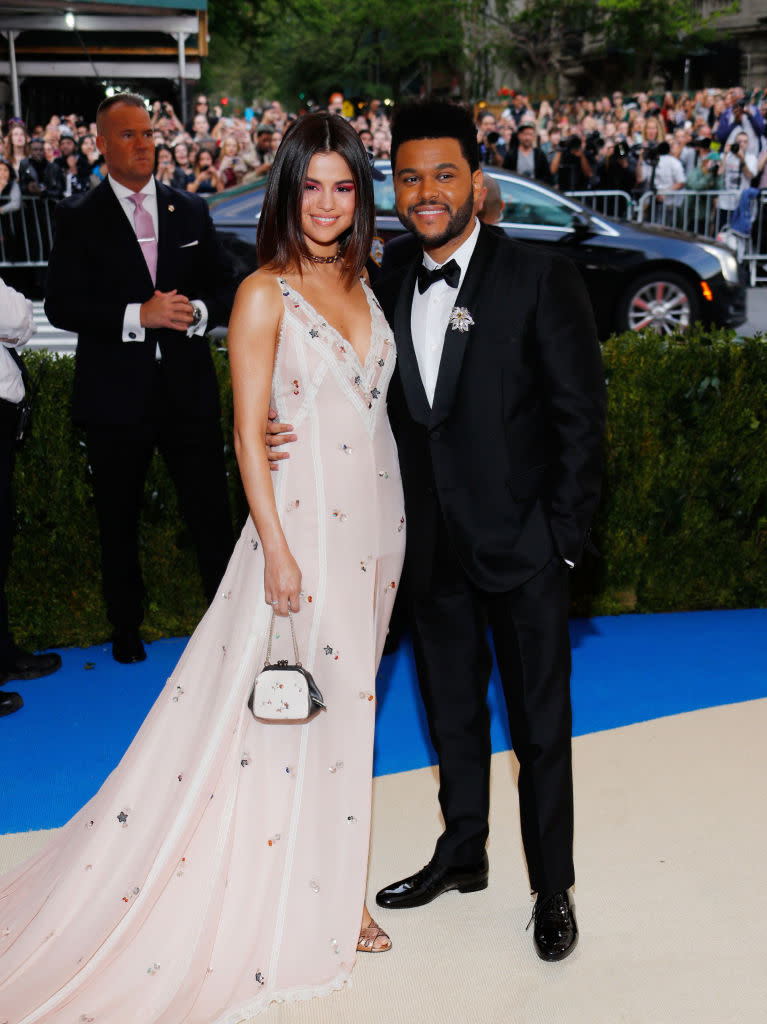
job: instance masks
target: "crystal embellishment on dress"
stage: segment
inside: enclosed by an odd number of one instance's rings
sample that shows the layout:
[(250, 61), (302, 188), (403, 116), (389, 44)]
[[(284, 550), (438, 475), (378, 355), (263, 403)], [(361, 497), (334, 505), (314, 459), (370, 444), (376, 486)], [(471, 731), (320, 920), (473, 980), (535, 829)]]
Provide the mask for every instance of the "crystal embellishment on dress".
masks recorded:
[(309, 333), (312, 338), (315, 339), (319, 336), (319, 333), (316, 328), (312, 328)]
[(159, 972), (161, 968), (159, 963), (153, 962), (147, 969), (147, 973), (151, 975), (155, 975)]
[(117, 816), (116, 820), (121, 823), (123, 828), (127, 828), (128, 816), (130, 812), (130, 808), (126, 808), (121, 810)]
[(89, 1015), (84, 1013), (85, 1014), (81, 1014), (78, 1020), (78, 1024), (93, 1024), (95, 1018)]
[(252, 539), (251, 540), (251, 546), (254, 551), (258, 550), (259, 545), (258, 541), (254, 538)]
[(176, 690), (174, 694), (171, 698), (171, 701), (177, 703), (179, 702), (180, 698), (184, 693), (183, 689), (180, 685), (176, 685)]
[(287, 511), (294, 511), (298, 510), (300, 503), (300, 499), (296, 499), (289, 502), (287, 506)]
[(341, 523), (348, 521), (349, 515), (337, 508), (332, 510), (331, 514), (331, 518), (337, 519)]
[(332, 952), (337, 955), (340, 955), (341, 950), (338, 942), (334, 937), (330, 943)]
[(378, 399), (380, 396), (380, 391), (375, 387), (371, 389), (371, 397), (374, 399)]
[(318, 894), (320, 891), (320, 884), (314, 879), (310, 879), (309, 885), (311, 889), (314, 894)]
[(343, 769), (344, 765), (343, 761), (336, 761), (334, 764), (330, 765), (328, 770), (332, 775)]
[(259, 985), (264, 985), (265, 981), (264, 977), (261, 971), (257, 971), (255, 975), (255, 979)]
[(339, 451), (343, 453), (348, 455), (352, 453), (352, 449), (351, 446), (345, 443), (340, 443), (338, 446)]

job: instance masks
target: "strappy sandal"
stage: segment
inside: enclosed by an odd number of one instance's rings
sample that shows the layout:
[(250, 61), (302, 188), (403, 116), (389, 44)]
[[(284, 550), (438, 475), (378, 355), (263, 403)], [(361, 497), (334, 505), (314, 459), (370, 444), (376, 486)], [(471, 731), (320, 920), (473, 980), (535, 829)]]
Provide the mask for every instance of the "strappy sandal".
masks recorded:
[[(392, 943), (390, 938), (386, 932), (371, 918), (369, 925), (361, 929), (357, 947), (357, 952), (371, 952), (375, 953), (389, 951), (392, 947)], [(376, 942), (383, 937), (386, 941), (387, 945), (382, 945), (376, 946)]]

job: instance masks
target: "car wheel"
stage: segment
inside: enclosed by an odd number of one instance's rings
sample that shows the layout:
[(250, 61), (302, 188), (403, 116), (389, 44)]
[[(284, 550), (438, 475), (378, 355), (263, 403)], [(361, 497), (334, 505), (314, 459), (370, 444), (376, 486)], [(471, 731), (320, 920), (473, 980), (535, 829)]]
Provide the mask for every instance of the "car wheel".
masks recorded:
[(700, 316), (700, 303), (693, 285), (678, 274), (660, 269), (646, 274), (633, 281), (621, 299), (618, 315), (618, 329), (622, 331), (650, 328), (661, 334), (669, 334), (678, 329), (685, 329)]

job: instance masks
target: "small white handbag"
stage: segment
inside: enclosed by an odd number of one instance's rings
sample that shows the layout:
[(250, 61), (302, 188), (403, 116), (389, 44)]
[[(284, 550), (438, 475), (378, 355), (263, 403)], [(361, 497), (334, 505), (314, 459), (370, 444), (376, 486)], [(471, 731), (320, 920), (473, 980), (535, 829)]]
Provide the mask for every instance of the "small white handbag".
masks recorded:
[(279, 660), (274, 665), (270, 663), (275, 614), (272, 610), (264, 668), (256, 677), (249, 705), (254, 717), (262, 721), (304, 723), (309, 721), (321, 710), (327, 709), (322, 696), (312, 676), (300, 663), (292, 616), (289, 610), (289, 619), (295, 658), (295, 664), (289, 664), (287, 660)]

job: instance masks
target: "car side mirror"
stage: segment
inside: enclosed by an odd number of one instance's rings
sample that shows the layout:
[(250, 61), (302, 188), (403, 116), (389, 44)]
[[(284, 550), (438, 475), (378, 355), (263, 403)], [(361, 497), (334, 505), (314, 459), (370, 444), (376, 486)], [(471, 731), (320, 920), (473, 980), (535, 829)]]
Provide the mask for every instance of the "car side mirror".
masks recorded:
[(584, 211), (576, 211), (572, 216), (572, 228), (576, 238), (585, 238), (595, 233), (592, 224), (590, 215)]

